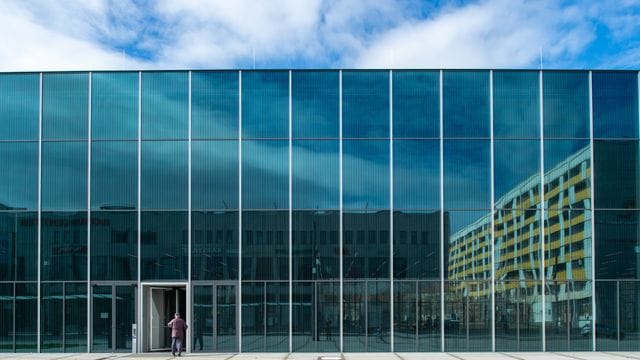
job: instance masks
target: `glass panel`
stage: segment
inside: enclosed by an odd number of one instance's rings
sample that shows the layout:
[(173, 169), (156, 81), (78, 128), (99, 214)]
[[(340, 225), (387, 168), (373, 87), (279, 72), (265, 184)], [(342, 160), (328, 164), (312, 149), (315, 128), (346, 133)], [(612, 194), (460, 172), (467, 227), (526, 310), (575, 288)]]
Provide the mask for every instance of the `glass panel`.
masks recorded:
[(293, 352), (339, 352), (339, 283), (333, 282), (323, 282), (318, 281), (306, 283), (293, 283)]
[(42, 162), (41, 189), (42, 203), (41, 205), (43, 210), (78, 210), (87, 208), (87, 142), (42, 142)]
[(141, 232), (140, 236), (141, 248), (141, 280), (187, 280), (188, 232), (188, 217), (186, 211), (142, 211), (141, 216)]
[(134, 140), (138, 138), (138, 72), (93, 72), (91, 80), (91, 136), (93, 140), (102, 139), (123, 139)]
[(112, 340), (112, 318), (114, 314), (112, 314), (112, 286), (108, 285), (109, 286), (92, 286), (92, 310), (93, 314), (92, 337), (92, 343), (91, 352), (112, 352), (113, 347)]
[(339, 138), (339, 72), (335, 71), (292, 71), (292, 138)]
[(238, 141), (192, 141), (192, 148), (192, 209), (238, 209), (238, 204), (239, 179), (238, 172)]
[(439, 99), (439, 71), (405, 71), (399, 70), (393, 72), (393, 138), (439, 138), (439, 112), (440, 108)]
[(41, 227), (41, 254), (42, 258), (41, 269), (41, 277), (42, 281), (55, 280), (86, 280), (87, 276), (87, 212), (42, 212)]
[(418, 320), (418, 308), (417, 304), (418, 288), (418, 281), (394, 281), (394, 350), (398, 352), (417, 352)]
[(418, 351), (429, 352), (437, 352), (441, 351), (441, 328), (440, 324), (441, 304), (441, 285), (439, 281), (437, 282), (418, 282), (417, 306), (418, 326)]
[(242, 71), (242, 138), (288, 138), (289, 130), (289, 71)]
[(97, 211), (91, 213), (91, 280), (137, 280), (137, 213), (129, 211)]
[(638, 129), (638, 73), (635, 71), (595, 71), (592, 73), (593, 119), (593, 136), (596, 138), (638, 138), (639, 134)]
[(323, 280), (339, 278), (339, 238), (339, 211), (294, 211), (292, 215), (293, 255), (292, 263), (294, 280)]
[(592, 296), (593, 288), (591, 282), (576, 281), (564, 282), (546, 281), (546, 305), (548, 314), (546, 318), (546, 351), (592, 351), (591, 327), (592, 317)]
[(440, 145), (438, 140), (395, 140), (393, 146), (393, 159), (394, 209), (438, 209), (440, 205)]
[(288, 141), (244, 141), (242, 145), (242, 196), (244, 209), (285, 209), (289, 208), (288, 199), (289, 168), (288, 163)]
[(88, 73), (75, 73), (61, 72), (59, 73), (43, 73), (42, 124), (42, 138), (46, 140), (51, 139), (88, 139), (88, 106), (89, 78)]
[(591, 279), (592, 259), (591, 246), (592, 242), (591, 229), (591, 211), (585, 210), (575, 210), (569, 209), (564, 211), (552, 210), (546, 211), (545, 228), (545, 275), (548, 280), (558, 281), (573, 280), (586, 280)]
[(445, 264), (447, 264), (447, 276), (449, 280), (465, 280), (476, 279), (489, 280), (491, 276), (491, 256), (492, 252), (491, 215), (491, 211), (450, 211), (444, 213)]
[[(15, 283), (15, 293), (16, 297), (15, 301), (15, 352), (35, 352), (37, 345), (37, 284), (33, 283)], [(42, 331), (43, 337), (46, 333), (43, 327)]]
[(390, 168), (389, 141), (383, 140), (345, 140), (343, 144), (343, 208), (348, 209), (383, 209), (389, 207)]
[(539, 138), (540, 110), (539, 71), (493, 71), (493, 77), (494, 95), (493, 93), (494, 108), (493, 129), (495, 138)]
[(340, 196), (339, 189), (340, 176), (339, 171), (339, 141), (307, 141), (293, 140), (292, 145), (292, 205), (294, 209), (338, 209)]
[(65, 352), (86, 352), (87, 346), (87, 287), (86, 283), (67, 283), (65, 286), (65, 318), (64, 322), (65, 332), (64, 336), (65, 342)]
[(41, 352), (63, 352), (63, 318), (64, 314), (63, 303), (63, 283), (43, 283), (41, 297)]
[(92, 142), (91, 157), (91, 210), (106, 209), (137, 209), (137, 188), (138, 144), (134, 142)]
[(193, 352), (212, 352), (214, 348), (213, 340), (215, 335), (214, 330), (213, 291), (212, 286), (193, 286), (193, 319), (192, 323), (193, 333)]
[(365, 278), (374, 279), (389, 278), (390, 258), (389, 234), (390, 224), (389, 211), (368, 212), (364, 211), (358, 212), (345, 212), (343, 215), (344, 239), (343, 237), (344, 275), (345, 278), (358, 279)]
[(491, 351), (491, 334), (492, 330), (491, 305), (491, 282), (475, 282), (467, 281), (461, 282), (445, 281), (445, 312), (444, 326), (445, 336), (445, 351), (464, 351), (468, 352), (485, 351)]
[(587, 71), (544, 71), (543, 76), (543, 100), (544, 134), (545, 138), (589, 138), (589, 77)]
[(365, 281), (353, 282), (350, 281), (343, 284), (343, 310), (344, 314), (343, 327), (343, 340), (344, 352), (366, 352), (367, 327), (366, 316), (367, 311), (366, 306), (366, 285)]
[(289, 279), (289, 251), (288, 247), (289, 215), (288, 210), (282, 211), (244, 211), (242, 219), (243, 234), (242, 239), (242, 272), (243, 280), (284, 280)]
[(542, 288), (541, 283), (528, 281), (498, 281), (496, 285), (495, 304), (496, 351), (542, 351)]
[(187, 199), (188, 195), (188, 143), (184, 141), (169, 141), (147, 142), (143, 141), (141, 145), (141, 209), (187, 209), (188, 205)]
[(578, 140), (572, 141), (559, 140), (555, 141), (545, 141), (545, 177), (544, 181), (545, 187), (545, 206), (551, 209), (568, 208), (591, 208), (591, 166), (590, 149), (588, 140)]
[(594, 214), (595, 227), (596, 275), (596, 279), (640, 279), (639, 253), (640, 245), (640, 212), (636, 210), (596, 210)]
[(13, 281), (36, 280), (37, 276), (37, 213), (33, 212), (26, 212), (22, 213), (12, 212), (0, 212), (0, 281)]
[(497, 210), (494, 217), (494, 233), (495, 243), (494, 252), (496, 257), (495, 262), (495, 277), (497, 281), (517, 280), (521, 282), (526, 281), (540, 281), (541, 277), (541, 247), (540, 224), (540, 210), (524, 210), (514, 209), (512, 210)]
[(389, 71), (342, 71), (342, 84), (343, 102), (342, 106), (343, 116), (342, 124), (343, 128), (343, 138), (389, 138), (389, 97)]
[(393, 251), (394, 271), (394, 279), (438, 279), (440, 275), (440, 212), (410, 212), (394, 211), (393, 217), (394, 227), (393, 239), (394, 243)]
[(216, 352), (237, 352), (237, 331), (236, 333), (237, 324), (236, 285), (218, 285), (216, 288), (216, 328), (215, 332), (216, 336)]
[(489, 71), (443, 71), (443, 129), (445, 138), (490, 138), (490, 116)]
[(389, 352), (391, 340), (390, 335), (390, 281), (367, 281), (367, 330), (368, 328), (367, 349), (368, 352)]
[(13, 352), (14, 343), (13, 336), (13, 328), (14, 324), (13, 320), (15, 312), (13, 308), (14, 294), (14, 283), (0, 283), (0, 353), (5, 352)]
[(28, 142), (10, 143), (0, 142), (0, 164), (2, 164), (3, 174), (0, 178), (0, 210), (13, 209), (22, 209), (37, 210), (38, 160), (38, 144), (34, 142)]
[(142, 139), (188, 139), (188, 93), (189, 89), (188, 72), (142, 72), (142, 117), (141, 121), (142, 131)]
[(136, 289), (133, 284), (132, 286), (116, 286), (116, 296), (115, 300), (116, 312), (116, 326), (115, 330), (116, 334), (116, 351), (131, 352), (132, 345), (131, 332), (132, 324), (136, 323), (135, 312), (135, 291)]
[(540, 195), (540, 140), (495, 140), (494, 145), (494, 187), (496, 208), (519, 208), (526, 209), (532, 207), (539, 207), (541, 202)]
[(239, 76), (237, 71), (217, 71), (207, 72), (193, 71), (192, 76), (192, 139), (238, 138), (238, 115), (239, 99), (238, 82)]
[(5, 140), (38, 140), (39, 116), (39, 74), (4, 74), (0, 75), (0, 115), (3, 124), (0, 128), (0, 139)]
[(233, 280), (238, 279), (238, 211), (218, 212), (205, 212), (193, 211), (192, 216), (192, 280)]
[[(596, 347), (598, 351), (619, 351), (619, 334), (620, 315), (618, 305), (619, 296), (618, 289), (618, 281), (597, 281), (595, 284), (595, 293), (597, 310), (596, 311)], [(580, 330), (582, 334), (591, 338), (592, 334), (592, 324), (588, 324), (586, 328)]]
[(445, 140), (444, 145), (443, 169), (444, 191), (444, 209), (491, 209), (491, 181), (490, 142), (486, 140)]
[(638, 183), (640, 183), (640, 142), (636, 140), (632, 141), (621, 141), (594, 141), (594, 189), (595, 203), (598, 208), (608, 208), (623, 209), (636, 208), (640, 207), (638, 202), (640, 194), (638, 190)]
[[(620, 351), (640, 351), (640, 281), (622, 281), (618, 283), (620, 288), (619, 293), (620, 298), (619, 302), (620, 312)], [(596, 323), (596, 334), (598, 334), (598, 326)], [(606, 330), (603, 335), (607, 335)]]
[(266, 327), (265, 318), (265, 283), (259, 282), (243, 282), (241, 290), (242, 294), (241, 298), (242, 304), (242, 352), (264, 352), (265, 344), (265, 331)]
[(243, 283), (243, 314), (242, 318), (243, 324), (243, 352), (288, 352), (289, 304), (289, 288), (288, 283), (271, 282), (261, 283)]

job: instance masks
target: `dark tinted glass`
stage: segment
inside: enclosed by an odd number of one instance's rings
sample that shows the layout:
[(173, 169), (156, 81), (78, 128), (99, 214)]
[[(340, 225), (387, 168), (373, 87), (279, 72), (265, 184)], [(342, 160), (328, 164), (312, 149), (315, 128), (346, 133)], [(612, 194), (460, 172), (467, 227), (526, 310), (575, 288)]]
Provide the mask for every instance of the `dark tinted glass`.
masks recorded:
[(42, 254), (41, 273), (41, 279), (45, 281), (52, 280), (61, 281), (86, 280), (87, 276), (87, 212), (42, 212), (41, 227), (41, 250)]
[(289, 133), (289, 73), (285, 71), (243, 71), (242, 76), (242, 138), (287, 138)]
[(351, 211), (343, 213), (343, 246), (344, 252), (343, 269), (344, 277), (352, 279), (379, 279), (389, 278), (390, 270), (390, 220), (389, 211)]
[(92, 73), (91, 84), (92, 88), (91, 97), (91, 125), (92, 139), (138, 139), (138, 106), (139, 74), (135, 72), (125, 72), (101, 73)]
[(191, 186), (192, 196), (192, 208), (197, 209), (238, 209), (239, 178), (238, 173), (238, 141), (192, 141), (192, 148), (192, 182)]
[(133, 209), (137, 208), (138, 158), (138, 142), (111, 141), (107, 142), (92, 142), (91, 147), (91, 210), (106, 209)]
[(390, 176), (389, 167), (389, 141), (383, 140), (345, 140), (343, 144), (343, 208), (348, 209), (383, 209), (389, 207)]
[(394, 281), (394, 350), (402, 352), (441, 352), (440, 333), (440, 325), (437, 320), (440, 316), (440, 281), (406, 281)]
[(564, 210), (549, 210), (545, 212), (545, 245), (544, 249), (545, 263), (545, 275), (551, 280), (557, 281), (576, 280), (592, 280), (592, 258), (590, 249), (592, 240), (592, 212), (588, 210), (578, 210), (566, 209)]
[(440, 133), (439, 116), (440, 111), (439, 88), (439, 71), (393, 71), (393, 137), (398, 138), (438, 138)]
[(440, 207), (440, 145), (438, 140), (396, 140), (393, 144), (393, 181), (394, 209), (436, 209)]
[(292, 322), (292, 348), (294, 352), (339, 352), (340, 342), (340, 329), (339, 282), (294, 282), (292, 288)]
[(238, 211), (216, 212), (193, 211), (192, 216), (192, 280), (231, 280), (238, 279)]
[(137, 280), (137, 213), (132, 211), (91, 211), (91, 280)]
[(540, 138), (540, 101), (539, 72), (535, 71), (493, 71), (493, 78), (494, 94), (493, 92), (494, 110), (493, 129), (495, 138)]
[(294, 209), (339, 209), (339, 183), (340, 179), (339, 170), (339, 142), (328, 140), (295, 140), (292, 144), (292, 205)]
[(593, 136), (596, 138), (638, 138), (640, 134), (638, 132), (638, 72), (604, 72), (594, 71), (592, 75), (593, 119)]
[(488, 140), (445, 140), (444, 145), (443, 163), (444, 195), (444, 209), (491, 209), (490, 144)]
[(141, 209), (186, 209), (188, 205), (188, 143), (184, 141), (143, 141), (141, 147), (141, 195)]
[(26, 209), (33, 210), (37, 209), (38, 159), (38, 144), (34, 142), (17, 142), (13, 143), (3, 142), (0, 145), (0, 162), (3, 174), (0, 178), (0, 209)]
[(188, 97), (189, 85), (187, 72), (142, 72), (142, 139), (188, 139)]
[(113, 298), (111, 285), (106, 286), (92, 286), (91, 290), (92, 294), (91, 301), (92, 299), (92, 339), (91, 350), (95, 352), (112, 352), (112, 320), (114, 315), (112, 309), (112, 304)]
[(39, 74), (2, 74), (0, 77), (0, 119), (2, 126), (0, 126), (0, 139), (5, 140), (38, 140), (39, 94)]
[(390, 281), (350, 281), (344, 283), (344, 312), (345, 316), (343, 320), (344, 330), (344, 352), (390, 352), (390, 305), (389, 301), (390, 293)]
[(339, 211), (308, 211), (293, 211), (292, 216), (292, 232), (293, 256), (292, 263), (294, 280), (316, 280), (339, 279), (339, 257), (335, 255), (339, 250)]
[(596, 275), (596, 279), (640, 279), (640, 262), (637, 251), (640, 247), (640, 230), (637, 226), (640, 220), (640, 213), (636, 210), (596, 210), (594, 214), (595, 229)]
[(88, 138), (88, 109), (89, 77), (87, 73), (45, 73), (43, 76), (43, 86), (42, 133), (43, 139), (84, 139)]
[(592, 282), (578, 281), (547, 281), (545, 287), (546, 299), (551, 299), (551, 314), (546, 315), (546, 351), (592, 351), (593, 347), (591, 332), (589, 328), (592, 321)]
[(87, 287), (86, 283), (65, 283), (64, 314), (64, 352), (85, 352), (87, 348)]
[(584, 71), (545, 71), (543, 74), (543, 94), (544, 138), (589, 138), (589, 81), (588, 72)]
[(0, 352), (12, 352), (13, 348), (13, 322), (14, 306), (13, 302), (14, 298), (14, 283), (0, 283)]
[(343, 103), (343, 138), (389, 138), (389, 90), (389, 71), (343, 71), (342, 79)]
[(238, 86), (239, 78), (238, 72), (232, 71), (218, 71), (214, 72), (192, 72), (192, 139), (201, 139), (238, 138), (239, 92)]
[(289, 278), (289, 256), (288, 252), (289, 234), (289, 212), (285, 210), (277, 211), (244, 211), (242, 215), (242, 280), (285, 280)]
[(443, 125), (444, 137), (453, 138), (490, 138), (490, 120), (489, 107), (490, 103), (489, 84), (489, 71), (445, 71), (443, 75)]
[(335, 71), (292, 71), (292, 138), (339, 138), (339, 73)]
[(528, 208), (540, 203), (540, 140), (494, 140), (494, 191), (496, 207), (513, 208)]
[(41, 205), (43, 210), (66, 210), (87, 209), (87, 142), (42, 142), (42, 160), (41, 191), (42, 201)]
[(46, 335), (41, 336), (41, 351), (46, 352), (64, 352), (63, 334), (64, 328), (64, 316), (63, 299), (64, 295), (62, 283), (43, 283), (41, 286), (41, 306), (40, 329), (41, 333)]
[(491, 294), (491, 282), (459, 281), (445, 281), (444, 324), (445, 351), (488, 352), (492, 349), (491, 338), (492, 327)]
[(500, 281), (496, 283), (495, 306), (496, 351), (542, 351), (542, 323), (537, 318), (542, 315), (538, 307), (542, 300), (542, 287), (539, 282), (529, 281)]
[(590, 149), (588, 140), (546, 140), (544, 144), (545, 164), (545, 175), (544, 182), (546, 208), (591, 208), (591, 181), (590, 177), (591, 169)]
[(606, 141), (598, 140), (593, 142), (594, 148), (594, 186), (595, 206), (598, 208), (612, 208), (623, 209), (638, 208), (640, 204), (638, 204), (638, 184), (640, 180), (639, 167), (639, 142), (635, 140), (619, 141)]
[(0, 281), (12, 281), (16, 280), (20, 281), (29, 280), (33, 281), (37, 279), (37, 212), (3, 212), (0, 212), (0, 241), (2, 248), (0, 255)]
[(16, 320), (15, 325), (15, 352), (35, 352), (37, 344), (37, 325), (38, 321), (37, 314), (37, 284), (33, 283), (15, 283), (15, 316)]
[(394, 226), (393, 243), (394, 279), (438, 279), (440, 272), (440, 212), (415, 212), (395, 211), (393, 216)]
[(288, 352), (289, 306), (289, 284), (277, 282), (247, 282), (242, 285), (242, 348), (243, 352)]
[(188, 217), (186, 211), (142, 211), (141, 216), (141, 231), (140, 235), (141, 249), (141, 280), (187, 280), (187, 264), (188, 248), (187, 244), (188, 232)]
[(276, 140), (278, 141), (243, 141), (242, 146), (242, 206), (246, 209), (288, 209), (288, 174), (289, 170), (288, 159), (289, 145), (288, 141)]

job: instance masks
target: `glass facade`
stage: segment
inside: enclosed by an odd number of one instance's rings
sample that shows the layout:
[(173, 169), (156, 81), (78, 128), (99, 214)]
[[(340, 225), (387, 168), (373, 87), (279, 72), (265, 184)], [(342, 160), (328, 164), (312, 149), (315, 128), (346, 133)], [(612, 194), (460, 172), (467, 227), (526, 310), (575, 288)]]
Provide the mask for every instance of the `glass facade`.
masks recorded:
[(294, 352), (639, 351), (640, 344), (640, 153), (639, 72), (628, 71), (432, 70), (262, 70), (258, 71), (189, 71), (0, 73), (0, 162), (5, 170), (0, 178), (0, 352), (119, 352), (164, 350), (167, 346), (166, 319), (179, 310), (190, 324), (186, 345), (193, 352)]

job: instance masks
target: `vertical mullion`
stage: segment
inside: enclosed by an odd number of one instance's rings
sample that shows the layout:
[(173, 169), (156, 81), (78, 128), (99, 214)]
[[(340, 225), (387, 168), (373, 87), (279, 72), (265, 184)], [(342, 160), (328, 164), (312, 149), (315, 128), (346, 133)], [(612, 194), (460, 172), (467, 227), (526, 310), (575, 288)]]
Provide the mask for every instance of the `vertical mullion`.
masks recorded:
[(394, 352), (394, 261), (394, 251), (393, 240), (394, 236), (393, 217), (393, 211), (394, 207), (393, 200), (393, 184), (394, 186), (393, 177), (393, 71), (389, 69), (389, 138), (390, 148), (389, 152), (390, 156), (389, 177), (390, 190), (389, 194), (390, 208), (390, 213), (389, 217), (390, 229), (389, 250), (390, 248), (390, 282), (390, 348), (391, 352)]
[(242, 215), (243, 211), (242, 196), (242, 73), (241, 69), (238, 73), (238, 210), (238, 271), (237, 304), (237, 317), (236, 322), (237, 334), (238, 352), (242, 352)]
[[(186, 304), (185, 308), (186, 312), (186, 320), (191, 321), (191, 298), (192, 288), (191, 284), (192, 274), (192, 195), (192, 71), (188, 71), (188, 76), (188, 231), (187, 235), (188, 245), (188, 255), (187, 260), (188, 264), (187, 275), (188, 273), (186, 293)], [(187, 332), (186, 345), (186, 351), (191, 352), (192, 342), (192, 332)]]
[(491, 171), (490, 175), (491, 191), (491, 206), (490, 221), (491, 227), (490, 232), (491, 242), (490, 246), (491, 252), (491, 271), (490, 269), (491, 278), (491, 340), (492, 351), (496, 352), (496, 341), (495, 337), (496, 333), (495, 322), (495, 230), (495, 186), (494, 135), (494, 101), (493, 70), (490, 70), (489, 76), (490, 90), (489, 88), (490, 104), (490, 161)]
[(440, 70), (439, 79), (439, 132), (440, 154), (439, 163), (440, 167), (439, 172), (440, 208), (440, 319), (441, 351), (444, 352), (445, 350), (444, 318), (445, 314), (444, 304), (445, 300), (444, 288), (445, 282), (444, 245), (445, 241), (444, 236), (444, 187), (443, 183), (444, 179), (443, 168), (443, 146), (444, 148), (443, 134), (443, 70)]
[[(616, 351), (620, 351), (620, 338), (621, 340), (620, 331), (621, 327), (620, 320), (621, 322), (620, 311), (620, 280), (616, 280), (616, 323), (617, 344)], [(592, 325), (592, 332), (596, 332), (595, 326)], [(595, 320), (594, 323), (592, 324), (595, 324)], [(594, 282), (595, 284), (595, 279)]]
[(343, 248), (343, 131), (342, 127), (343, 115), (343, 102), (342, 79), (342, 69), (339, 72), (339, 198), (340, 196), (339, 205), (339, 277), (340, 275), (339, 291), (340, 295), (339, 310), (340, 320), (339, 318), (340, 334), (340, 353), (344, 352), (344, 333), (343, 329), (344, 325), (344, 287)]
[(288, 311), (289, 323), (289, 345), (288, 349), (290, 354), (292, 351), (292, 345), (293, 327), (292, 322), (293, 318), (292, 311), (293, 297), (292, 293), (293, 289), (292, 278), (293, 277), (292, 270), (292, 192), (292, 116), (292, 71), (289, 69), (288, 90), (289, 94), (288, 101), (288, 125), (289, 129), (288, 136), (288, 160), (289, 164), (288, 171), (288, 193), (289, 197), (288, 205), (289, 209), (288, 220), (288, 236), (289, 234), (288, 243), (289, 249), (288, 253), (289, 287), (289, 307)]
[(66, 348), (66, 287), (67, 283), (63, 281), (62, 286), (62, 345), (61, 343), (62, 348), (62, 352), (65, 352)]
[(91, 316), (92, 308), (92, 302), (90, 297), (91, 289), (91, 172), (92, 126), (92, 72), (89, 72), (88, 77), (88, 134), (87, 149), (88, 147), (87, 166), (87, 247), (87, 327), (87, 352), (91, 352), (92, 320)]
[(540, 258), (541, 302), (542, 308), (541, 312), (542, 326), (542, 351), (546, 351), (546, 287), (545, 272), (546, 268), (545, 263), (545, 203), (544, 152), (544, 120), (543, 79), (543, 71), (539, 70), (539, 120), (540, 154), (540, 209), (541, 213), (540, 228), (540, 235), (541, 253)]
[(117, 347), (116, 342), (117, 338), (116, 337), (116, 327), (117, 321), (116, 317), (117, 313), (116, 307), (117, 295), (117, 286), (113, 283), (111, 293), (111, 309), (112, 313), (111, 320), (112, 318), (111, 325), (111, 334), (112, 343), (111, 352), (115, 352)]
[(42, 210), (41, 203), (41, 186), (42, 164), (42, 124), (43, 102), (43, 74), (39, 73), (39, 100), (38, 131), (38, 160), (37, 211), (37, 345), (36, 347), (38, 354), (41, 350), (41, 272), (41, 234), (42, 218), (41, 214)]
[(143, 350), (142, 343), (142, 339), (144, 338), (143, 313), (143, 290), (141, 286), (141, 137), (142, 129), (141, 125), (142, 107), (142, 73), (138, 72), (138, 116), (137, 159), (137, 280), (138, 302), (138, 322), (137, 326), (138, 338), (136, 344), (137, 347), (136, 352)]
[(591, 224), (591, 258), (592, 262), (591, 271), (591, 279), (592, 283), (591, 287), (592, 303), (592, 351), (596, 351), (596, 316), (595, 287), (595, 224), (594, 217), (595, 213), (594, 178), (594, 160), (593, 137), (593, 110), (592, 71), (589, 71), (589, 114), (590, 132), (589, 136), (590, 146), (590, 164), (591, 172), (590, 170), (591, 178), (590, 190), (591, 202), (591, 218), (590, 216)]

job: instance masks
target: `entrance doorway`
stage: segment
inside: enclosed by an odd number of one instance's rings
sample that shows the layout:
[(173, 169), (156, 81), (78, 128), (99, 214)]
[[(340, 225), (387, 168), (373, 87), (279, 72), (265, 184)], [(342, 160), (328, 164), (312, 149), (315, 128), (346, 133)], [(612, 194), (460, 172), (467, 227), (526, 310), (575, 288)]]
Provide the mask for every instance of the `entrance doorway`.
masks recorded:
[(144, 338), (143, 351), (171, 351), (171, 329), (167, 327), (167, 323), (173, 319), (176, 312), (181, 314), (182, 318), (189, 323), (187, 316), (187, 285), (178, 284), (163, 285), (148, 285), (144, 286), (144, 328), (142, 332)]

